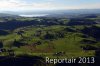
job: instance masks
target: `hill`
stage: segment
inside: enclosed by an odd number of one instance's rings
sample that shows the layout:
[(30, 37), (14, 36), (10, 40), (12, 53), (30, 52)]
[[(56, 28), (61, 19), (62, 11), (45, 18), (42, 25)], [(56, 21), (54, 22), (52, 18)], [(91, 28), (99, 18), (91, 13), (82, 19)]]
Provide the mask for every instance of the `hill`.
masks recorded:
[(12, 14), (6, 13), (0, 13), (0, 17), (10, 17), (15, 18), (20, 16)]

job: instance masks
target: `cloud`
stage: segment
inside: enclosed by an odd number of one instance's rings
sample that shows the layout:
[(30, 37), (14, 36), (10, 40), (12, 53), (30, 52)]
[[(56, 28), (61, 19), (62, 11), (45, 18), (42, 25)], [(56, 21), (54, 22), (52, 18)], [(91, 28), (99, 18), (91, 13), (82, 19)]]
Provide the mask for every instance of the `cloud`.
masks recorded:
[[(27, 3), (27, 1), (17, 0), (0, 0), (0, 9), (3, 10), (15, 10), (13, 11), (18, 10), (16, 11), (21, 10), (41, 10), (46, 9), (44, 10), (48, 10), (52, 9), (50, 10), (54, 9), (65, 8), (63, 7), (58, 4), (54, 4), (50, 2), (41, 2), (43, 3), (39, 2), (40, 3), (35, 2)], [(54, 0), (50, 0), (48, 1), (52, 1)]]
[(32, 3), (28, 3), (24, 1), (18, 0), (1, 0), (0, 3), (0, 9), (3, 10), (26, 10), (39, 9), (49, 9), (47, 8), (52, 9), (55, 7), (56, 6), (48, 2), (46, 3), (38, 3), (34, 2)]
[(80, 8), (89, 9), (94, 9), (98, 8), (96, 9), (100, 8), (100, 3), (89, 3), (91, 4), (80, 5), (79, 9)]
[[(99, 5), (100, 7), (100, 4), (99, 3), (87, 4), (79, 4), (75, 5), (71, 4), (70, 5), (61, 3), (60, 4), (56, 2), (56, 3), (53, 2), (58, 0), (44, 0), (47, 2), (41, 2), (43, 1), (36, 2), (36, 0), (31, 1), (33, 0), (29, 0), (32, 2), (28, 2), (28, 0), (27, 1), (25, 0), (0, 0), (0, 10), (8, 10), (15, 11), (28, 10), (48, 10), (52, 9), (50, 10), (55, 9), (79, 9), (83, 8), (86, 9), (84, 8), (90, 9), (95, 8), (100, 8)], [(63, 1), (65, 0), (61, 0)]]

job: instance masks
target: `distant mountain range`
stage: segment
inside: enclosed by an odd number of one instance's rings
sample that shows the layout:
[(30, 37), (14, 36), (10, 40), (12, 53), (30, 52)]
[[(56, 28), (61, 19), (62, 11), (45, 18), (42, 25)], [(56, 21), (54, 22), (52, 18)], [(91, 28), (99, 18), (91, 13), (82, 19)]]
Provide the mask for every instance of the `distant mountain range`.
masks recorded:
[(0, 13), (0, 17), (11, 17), (15, 18), (16, 17), (20, 17), (18, 15), (6, 13)]
[[(76, 15), (81, 15), (85, 14), (83, 15), (91, 14), (95, 14), (100, 15), (100, 9), (71, 9), (69, 10), (53, 10), (39, 11), (29, 11), (19, 12), (5, 11), (4, 11), (0, 13), (0, 17), (16, 17), (20, 15), (35, 15), (39, 14), (37, 15), (42, 14), (49, 14), (44, 16), (47, 17), (69, 17), (67, 18), (78, 16)], [(42, 17), (43, 17), (43, 16), (42, 15)]]

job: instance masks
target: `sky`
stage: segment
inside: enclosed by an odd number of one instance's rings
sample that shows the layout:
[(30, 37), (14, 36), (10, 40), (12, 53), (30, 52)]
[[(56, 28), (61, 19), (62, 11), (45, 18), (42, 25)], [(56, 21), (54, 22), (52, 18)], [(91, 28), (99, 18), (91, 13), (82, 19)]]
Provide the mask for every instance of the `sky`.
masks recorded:
[(42, 10), (54, 10), (69, 9), (96, 9), (100, 8), (100, 0), (0, 0), (0, 11), (27, 11)]

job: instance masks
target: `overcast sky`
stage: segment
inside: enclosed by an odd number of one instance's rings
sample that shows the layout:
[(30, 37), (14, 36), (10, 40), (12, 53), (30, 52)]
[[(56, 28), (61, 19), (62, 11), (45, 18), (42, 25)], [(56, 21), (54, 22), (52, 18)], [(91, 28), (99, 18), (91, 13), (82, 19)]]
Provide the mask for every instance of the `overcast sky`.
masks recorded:
[(95, 9), (100, 8), (100, 0), (0, 0), (0, 11), (19, 11), (23, 10), (21, 11), (26, 10), (30, 10), (28, 11), (33, 10), (53, 10), (68, 9)]

